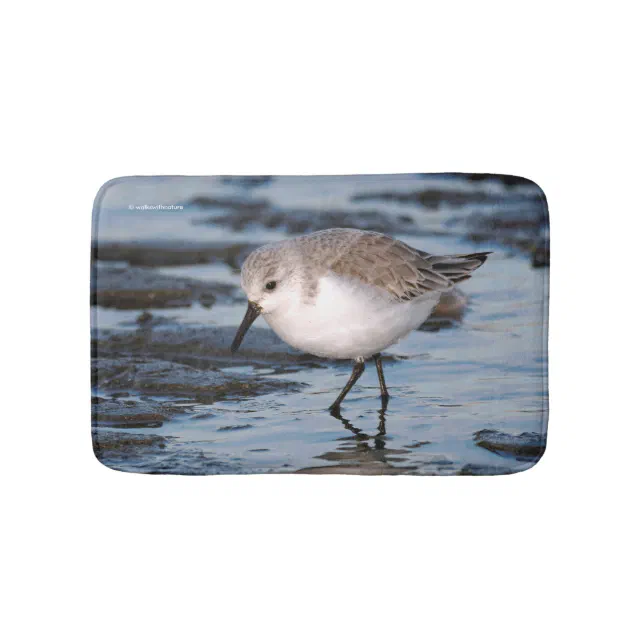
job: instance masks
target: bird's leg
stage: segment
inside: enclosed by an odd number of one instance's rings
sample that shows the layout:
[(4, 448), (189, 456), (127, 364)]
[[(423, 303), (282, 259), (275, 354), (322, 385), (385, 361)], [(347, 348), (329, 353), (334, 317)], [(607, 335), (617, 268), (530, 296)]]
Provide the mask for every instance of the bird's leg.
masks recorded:
[(355, 360), (353, 369), (349, 380), (336, 400), (330, 408), (331, 414), (338, 414), (340, 406), (343, 400), (349, 392), (355, 383), (360, 377), (364, 371), (365, 367), (364, 360), (362, 357)]
[(389, 394), (386, 386), (382, 364), (381, 358), (381, 354), (374, 354), (374, 360), (376, 365), (379, 382), (380, 386), (381, 394), (381, 399), (384, 411), (386, 410), (389, 398)]

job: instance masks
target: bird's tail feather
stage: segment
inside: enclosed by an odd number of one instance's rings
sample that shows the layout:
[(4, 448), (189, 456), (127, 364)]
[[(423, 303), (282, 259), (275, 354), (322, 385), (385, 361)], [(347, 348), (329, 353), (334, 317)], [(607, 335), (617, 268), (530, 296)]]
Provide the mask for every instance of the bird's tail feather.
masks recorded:
[(470, 254), (438, 256), (429, 255), (427, 259), (431, 264), (433, 270), (448, 279), (454, 283), (458, 283), (466, 280), (471, 277), (471, 273), (480, 267), (486, 260), (490, 252), (479, 252)]

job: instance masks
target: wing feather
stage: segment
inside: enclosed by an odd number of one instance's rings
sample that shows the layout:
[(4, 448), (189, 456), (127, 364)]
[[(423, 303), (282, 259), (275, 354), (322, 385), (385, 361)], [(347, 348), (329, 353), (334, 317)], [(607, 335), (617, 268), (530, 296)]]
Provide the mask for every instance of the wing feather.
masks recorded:
[(381, 233), (342, 229), (333, 229), (322, 233), (342, 238), (343, 244), (333, 246), (340, 251), (329, 254), (328, 268), (338, 275), (358, 279), (367, 284), (384, 289), (399, 301), (409, 300), (431, 291), (440, 292), (449, 290), (457, 283), (468, 279), (473, 271), (480, 267), (485, 261), (489, 253), (477, 253), (462, 255), (431, 255)]

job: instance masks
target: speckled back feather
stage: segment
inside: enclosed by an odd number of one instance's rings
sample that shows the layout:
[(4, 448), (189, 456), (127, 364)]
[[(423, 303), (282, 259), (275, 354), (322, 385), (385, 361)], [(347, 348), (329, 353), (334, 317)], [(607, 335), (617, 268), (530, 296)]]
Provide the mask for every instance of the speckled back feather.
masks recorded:
[(433, 256), (383, 234), (351, 229), (330, 229), (299, 238), (308, 260), (319, 264), (320, 273), (327, 269), (341, 276), (357, 279), (367, 284), (384, 289), (397, 299), (403, 301), (410, 300), (431, 291), (447, 291), (456, 284), (469, 278), (472, 272), (484, 263), (489, 253), (476, 253), (464, 255), (451, 255)]

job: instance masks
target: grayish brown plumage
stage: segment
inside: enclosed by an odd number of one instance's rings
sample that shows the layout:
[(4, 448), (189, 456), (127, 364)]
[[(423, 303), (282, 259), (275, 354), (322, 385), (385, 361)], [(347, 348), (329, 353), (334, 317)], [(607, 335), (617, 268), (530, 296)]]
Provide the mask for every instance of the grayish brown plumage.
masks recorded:
[(258, 280), (268, 282), (278, 276), (278, 267), (283, 266), (285, 257), (292, 256), (294, 268), (296, 258), (302, 259), (300, 266), (305, 266), (305, 280), (313, 286), (307, 296), (314, 297), (317, 291), (317, 280), (329, 272), (344, 277), (357, 279), (368, 285), (381, 288), (398, 300), (409, 300), (430, 291), (445, 291), (470, 277), (472, 272), (481, 266), (489, 253), (485, 252), (461, 255), (433, 255), (416, 249), (400, 241), (380, 233), (351, 229), (328, 229), (293, 239), (267, 245), (253, 252), (244, 263), (242, 274), (242, 284), (249, 283), (249, 276), (262, 275)]

